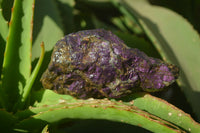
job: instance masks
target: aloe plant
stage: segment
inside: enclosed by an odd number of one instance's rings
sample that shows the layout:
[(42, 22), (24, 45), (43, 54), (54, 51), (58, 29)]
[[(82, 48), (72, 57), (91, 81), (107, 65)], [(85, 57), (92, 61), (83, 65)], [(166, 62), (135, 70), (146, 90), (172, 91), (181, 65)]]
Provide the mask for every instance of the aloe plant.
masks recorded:
[[(132, 130), (159, 132), (200, 132), (200, 124), (195, 121), (200, 121), (200, 108), (197, 101), (199, 101), (199, 72), (198, 67), (199, 62), (200, 41), (198, 33), (194, 30), (189, 22), (173, 11), (165, 8), (152, 5), (147, 0), (106, 0), (102, 1), (94, 0), (88, 0), (84, 1), (78, 0), (14, 0), (12, 10), (9, 5), (11, 5), (12, 1), (0, 0), (0, 65), (1, 69), (0, 96), (0, 119), (2, 122), (0, 126), (1, 131), (8, 132), (48, 132), (62, 132), (66, 131), (70, 132), (80, 131), (84, 130), (88, 132), (100, 126), (98, 121), (105, 120), (112, 125), (119, 125), (110, 131), (102, 122), (100, 129), (104, 131), (109, 132), (126, 130), (126, 132), (132, 132)], [(110, 30), (115, 33), (131, 47), (135, 47), (145, 52), (150, 56), (162, 58), (166, 61), (176, 64), (181, 68), (181, 75), (177, 85), (161, 94), (164, 94), (175, 89), (177, 90), (181, 88), (190, 104), (194, 113), (189, 114), (184, 112), (184, 108), (179, 105), (169, 103), (158, 94), (157, 97), (144, 92), (135, 93), (121, 99), (97, 99), (93, 98), (85, 99), (77, 99), (69, 95), (64, 95), (58, 94), (50, 90), (43, 89), (39, 80), (50, 60), (50, 56), (55, 43), (66, 34), (84, 29), (94, 29), (97, 28), (104, 28)], [(183, 108), (183, 110), (176, 107), (177, 106)], [(10, 15), (8, 10), (12, 11)], [(182, 102), (187, 102), (181, 99)], [(122, 128), (126, 126), (129, 128)]]

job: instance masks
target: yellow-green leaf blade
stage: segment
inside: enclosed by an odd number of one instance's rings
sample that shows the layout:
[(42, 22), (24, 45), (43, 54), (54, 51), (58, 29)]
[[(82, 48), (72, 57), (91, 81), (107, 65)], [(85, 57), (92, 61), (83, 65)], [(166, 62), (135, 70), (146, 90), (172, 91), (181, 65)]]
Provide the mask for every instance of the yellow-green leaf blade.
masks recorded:
[(10, 24), (9, 28), (8, 37), (6, 44), (5, 55), (3, 64), (2, 79), (2, 89), (4, 94), (6, 98), (7, 103), (6, 105), (9, 110), (11, 109), (13, 105), (17, 100), (23, 92), (23, 87), (25, 86), (26, 82), (30, 75), (31, 69), (31, 55), (32, 33), (32, 22), (33, 14), (34, 0), (25, 1), (19, 0), (15, 0), (13, 6), (13, 7)]
[(162, 8), (163, 7), (154, 6), (150, 5), (146, 0), (139, 0), (141, 1), (133, 0), (124, 0), (122, 3), (133, 15), (137, 17), (141, 25), (150, 39), (160, 53), (164, 60), (177, 64), (180, 68), (180, 76), (178, 82), (185, 94), (193, 109), (200, 119), (200, 110), (198, 101), (200, 100), (200, 81), (199, 83), (200, 75), (200, 68), (199, 70), (200, 62), (200, 39), (198, 34), (188, 22), (182, 17), (168, 9)]
[[(6, 38), (8, 33), (8, 23), (4, 18), (2, 13), (2, 9), (0, 7), (0, 38), (2, 38), (4, 42), (5, 40), (6, 42)], [(6, 44), (2, 44), (2, 41), (1, 43), (0, 41), (1, 45), (5, 45)]]
[[(134, 106), (125, 104), (122, 102), (118, 102), (113, 100), (103, 99), (96, 99), (80, 100), (71, 98), (67, 95), (62, 95), (56, 94), (50, 90), (46, 90), (38, 93), (35, 93), (36, 97), (41, 97), (41, 93), (43, 95), (41, 101), (44, 103), (34, 104), (38, 107), (33, 107), (26, 111), (17, 113), (16, 116), (23, 119), (21, 122), (16, 125), (16, 128), (31, 131), (29, 130), (36, 129), (40, 129), (42, 130), (45, 125), (49, 123), (50, 124), (67, 118), (72, 119), (101, 119), (115, 121), (125, 123), (142, 127), (149, 130), (153, 132), (181, 132), (182, 130), (174, 125), (148, 113), (141, 110)], [(53, 101), (53, 104), (50, 104), (50, 101)]]
[(199, 132), (200, 132), (200, 124), (193, 120), (191, 116), (188, 114), (179, 109), (173, 105), (164, 100), (153, 96), (149, 94), (143, 93), (137, 93), (130, 96), (129, 97), (129, 98), (134, 99), (133, 105), (141, 109), (141, 110), (145, 110), (150, 113), (159, 117), (180, 127), (188, 132), (194, 133)]
[(4, 56), (4, 52), (5, 48), (6, 40), (8, 32), (8, 22), (4, 19), (1, 7), (0, 10), (0, 75), (1, 75), (3, 60)]

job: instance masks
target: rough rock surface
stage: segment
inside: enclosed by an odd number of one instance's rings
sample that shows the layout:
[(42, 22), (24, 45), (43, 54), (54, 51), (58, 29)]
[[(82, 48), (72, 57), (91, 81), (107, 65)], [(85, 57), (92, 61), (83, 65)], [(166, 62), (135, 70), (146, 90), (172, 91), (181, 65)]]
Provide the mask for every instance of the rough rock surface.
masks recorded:
[(72, 33), (66, 36), (57, 42), (54, 48), (52, 55), (51, 60), (47, 69), (44, 73), (41, 79), (44, 88), (54, 90), (58, 93), (65, 94), (69, 94), (79, 98), (86, 98), (90, 97), (101, 98), (101, 97), (118, 98), (124, 96), (133, 92), (137, 90), (137, 88), (141, 88), (145, 91), (157, 91), (161, 90), (172, 83), (177, 79), (178, 75), (178, 68), (174, 65), (166, 63), (158, 59), (153, 58), (148, 56), (144, 53), (135, 48), (130, 48), (126, 46), (122, 40), (121, 40), (115, 35), (109, 31), (101, 29), (97, 29), (91, 30), (80, 31), (76, 33)]

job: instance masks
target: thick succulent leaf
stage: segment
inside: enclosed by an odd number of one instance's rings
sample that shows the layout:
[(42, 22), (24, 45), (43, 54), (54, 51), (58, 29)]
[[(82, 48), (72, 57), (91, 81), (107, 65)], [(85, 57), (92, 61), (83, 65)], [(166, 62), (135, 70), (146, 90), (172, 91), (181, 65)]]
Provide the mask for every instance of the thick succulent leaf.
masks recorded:
[(60, 15), (62, 19), (62, 23), (64, 27), (64, 33), (66, 34), (70, 34), (68, 33), (74, 32), (75, 27), (73, 26), (75, 26), (74, 23), (74, 16), (73, 11), (75, 10), (73, 10), (75, 5), (75, 1), (73, 0), (59, 0), (55, 1), (57, 2), (57, 7), (58, 5)]
[[(20, 118), (20, 119), (24, 119), (15, 126), (16, 129), (22, 129), (27, 130), (38, 129), (42, 130), (45, 125), (49, 123), (53, 123), (66, 118), (75, 119), (103, 119), (131, 124), (132, 125), (139, 125), (144, 128), (154, 132), (181, 132), (182, 130), (174, 125), (170, 123), (148, 113), (143, 111), (132, 105), (133, 101), (131, 101), (129, 105), (120, 101), (118, 102), (113, 100), (103, 99), (93, 99), (93, 98), (86, 100), (79, 100), (75, 99), (70, 96), (66, 95), (62, 95), (56, 94), (50, 90), (46, 90), (42, 92), (38, 92), (34, 94), (40, 102), (33, 104), (37, 107), (33, 107), (25, 111), (17, 113), (16, 116)], [(50, 102), (53, 101), (53, 104)]]
[(198, 28), (199, 31), (199, 23), (198, 25), (199, 19), (198, 15), (199, 13), (199, 9), (198, 7), (199, 5), (197, 1), (200, 1), (198, 0), (191, 0), (193, 1), (187, 0), (179, 0), (173, 1), (157, 0), (153, 0), (155, 1), (151, 1), (151, 3), (157, 5), (166, 7), (170, 9), (171, 9), (179, 14), (184, 15), (182, 16), (191, 22), (194, 27)]
[(47, 125), (43, 128), (42, 133), (47, 133), (48, 131), (48, 125)]
[(3, 62), (4, 54), (5, 47), (7, 34), (8, 34), (8, 23), (4, 18), (2, 13), (2, 9), (0, 7), (0, 76), (1, 74), (2, 66)]
[(119, 32), (114, 32), (119, 38), (123, 40), (126, 45), (133, 48), (137, 48), (142, 51), (146, 53), (149, 56), (153, 57), (160, 58), (160, 55), (159, 54), (153, 46), (143, 38), (130, 34)]
[[(0, 7), (0, 36), (2, 40), (3, 38), (3, 41), (6, 41), (6, 39), (8, 32), (8, 23), (4, 18), (2, 13), (2, 9)], [(1, 45), (5, 45), (6, 44), (2, 44), (2, 41), (1, 43), (0, 41)]]
[[(100, 20), (93, 14), (91, 14), (91, 21), (94, 27), (89, 28), (88, 26), (88, 29), (94, 28), (92, 29), (108, 29), (112, 31), (114, 30), (118, 30), (116, 28), (110, 25), (109, 25), (106, 23)], [(87, 23), (86, 24), (87, 26)]]
[(61, 21), (60, 15), (59, 14), (58, 9), (54, 0), (36, 0), (35, 5), (34, 27), (33, 32), (33, 41), (32, 56), (32, 60), (38, 59), (40, 55), (40, 46), (41, 42), (44, 42), (45, 46), (45, 51), (48, 52), (52, 50), (56, 42), (64, 35), (63, 32), (63, 27)]
[(0, 3), (0, 8), (4, 9), (3, 10), (3, 15), (6, 21), (10, 21), (12, 9), (14, 1), (15, 0), (1, 0)]
[(35, 5), (34, 19), (33, 36), (32, 58), (33, 63), (32, 64), (33, 68), (36, 65), (40, 55), (40, 43), (43, 42), (44, 42), (45, 46), (45, 53), (44, 60), (38, 75), (37, 76), (36, 81), (33, 86), (33, 88), (40, 89), (41, 87), (40, 81), (39, 81), (42, 74), (45, 70), (47, 67), (51, 57), (51, 52), (56, 42), (64, 36), (64, 33), (60, 15), (59, 16), (58, 8), (54, 0), (36, 0)]
[(16, 104), (15, 103), (14, 111), (17, 109), (22, 109), (26, 107), (24, 107), (26, 100), (27, 102), (27, 99), (29, 95), (34, 82), (36, 78), (42, 64), (44, 57), (44, 51), (45, 51), (44, 47), (44, 43), (42, 41), (41, 46), (41, 54), (36, 66), (35, 67), (30, 77), (27, 81), (26, 86), (25, 84), (23, 95), (22, 93), (21, 100), (20, 98)]
[(12, 128), (17, 121), (17, 119), (13, 114), (9, 113), (3, 109), (0, 109), (0, 119), (1, 123), (0, 126), (1, 132), (11, 132)]
[(123, 19), (123, 17), (113, 17), (111, 20), (112, 23), (119, 29), (124, 32), (127, 32), (127, 28), (124, 24)]
[(9, 28), (8, 39), (6, 44), (5, 55), (3, 64), (2, 79), (2, 85), (3, 91), (6, 97), (6, 104), (10, 109), (12, 106), (19, 97), (19, 95), (23, 93), (23, 87), (25, 86), (26, 82), (30, 75), (31, 69), (31, 54), (32, 34), (33, 14), (34, 0), (24, 1), (19, 0), (15, 0), (14, 2), (11, 19)]
[[(115, 17), (111, 19), (113, 20), (111, 20), (113, 24), (117, 26), (118, 28), (124, 32), (131, 31), (134, 33), (138, 34), (142, 34), (143, 32), (142, 30), (139, 26), (135, 21), (131, 21), (134, 19), (129, 19), (131, 18), (126, 16), (123, 16), (119, 17)], [(128, 14), (126, 11), (125, 14)]]
[(129, 98), (134, 99), (133, 105), (141, 109), (141, 110), (145, 110), (150, 113), (159, 117), (167, 121), (171, 122), (187, 131), (188, 132), (195, 133), (200, 132), (200, 124), (194, 121), (189, 114), (186, 113), (174, 106), (175, 105), (170, 104), (162, 99), (155, 97), (145, 93), (137, 93), (130, 96), (129, 97)]
[(122, 6), (118, 6), (118, 2), (114, 0), (109, 0), (114, 2), (112, 3), (124, 14), (123, 19), (123, 24), (127, 25), (125, 26), (128, 27), (130, 31), (132, 31), (137, 34), (142, 34), (143, 32), (143, 31), (139, 25), (139, 24), (136, 18), (135, 18), (130, 14), (132, 13), (130, 13)]
[(200, 75), (200, 71), (199, 67), (200, 63), (200, 58), (198, 58), (200, 55), (200, 39), (198, 34), (186, 20), (177, 14), (167, 9), (161, 7), (155, 6), (150, 5), (146, 0), (136, 1), (138, 0), (123, 0), (121, 3), (129, 12), (137, 18), (141, 25), (152, 42), (160, 53), (164, 60), (176, 64), (180, 67), (180, 77), (178, 82), (198, 117), (200, 120), (200, 110), (199, 103), (195, 101), (200, 101), (200, 81), (199, 83)]

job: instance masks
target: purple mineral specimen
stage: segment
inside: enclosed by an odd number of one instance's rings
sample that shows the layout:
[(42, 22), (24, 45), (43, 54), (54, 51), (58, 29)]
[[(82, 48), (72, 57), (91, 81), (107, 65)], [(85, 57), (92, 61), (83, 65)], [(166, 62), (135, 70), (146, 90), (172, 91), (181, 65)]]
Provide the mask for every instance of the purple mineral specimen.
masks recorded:
[(76, 33), (72, 33), (66, 36), (57, 42), (54, 48), (52, 55), (51, 60), (47, 69), (44, 73), (41, 79), (44, 88), (55, 90), (57, 92), (63, 94), (69, 94), (79, 98), (83, 98), (94, 97), (99, 98), (103, 97), (118, 98), (134, 92), (137, 88), (141, 88), (146, 91), (157, 91), (161, 90), (175, 81), (178, 77), (178, 68), (174, 65), (166, 63), (158, 59), (153, 58), (148, 56), (144, 53), (134, 48), (130, 48), (126, 46), (122, 40), (121, 40), (115, 35), (109, 31), (101, 29), (97, 29), (95, 30), (90, 30), (80, 31)]

